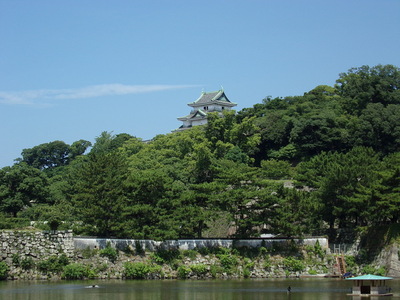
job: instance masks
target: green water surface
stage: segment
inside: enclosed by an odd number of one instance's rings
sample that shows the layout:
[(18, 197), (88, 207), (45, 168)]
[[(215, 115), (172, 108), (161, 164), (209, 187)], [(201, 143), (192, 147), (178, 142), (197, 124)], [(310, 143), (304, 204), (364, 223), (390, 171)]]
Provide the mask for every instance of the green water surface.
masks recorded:
[[(299, 300), (330, 300), (353, 299), (345, 294), (350, 292), (352, 283), (341, 279), (323, 278), (309, 278), (305, 279), (276, 279), (216, 280), (118, 280), (96, 281), (58, 281), (54, 282), (40, 281), (6, 281), (0, 282), (0, 299), (21, 300), (52, 300), (56, 299), (75, 300), (109, 299), (130, 300), (147, 299), (145, 300), (160, 299), (173, 300), (177, 299), (234, 300), (244, 299)], [(385, 297), (379, 299), (400, 299), (396, 294), (400, 279), (390, 280), (389, 284), (395, 294), (393, 297)], [(286, 292), (290, 285), (291, 293)], [(92, 288), (92, 284), (99, 287)]]

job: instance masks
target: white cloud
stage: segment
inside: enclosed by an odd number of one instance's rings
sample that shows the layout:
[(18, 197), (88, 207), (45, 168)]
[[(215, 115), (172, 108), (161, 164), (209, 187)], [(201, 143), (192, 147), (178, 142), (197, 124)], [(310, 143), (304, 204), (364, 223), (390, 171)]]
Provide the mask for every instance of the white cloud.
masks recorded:
[(49, 89), (24, 91), (18, 92), (4, 92), (0, 91), (0, 103), (6, 104), (25, 105), (31, 105), (44, 100), (63, 99), (76, 99), (93, 98), (105, 96), (122, 95), (154, 92), (159, 91), (194, 87), (197, 85), (134, 85), (112, 84), (105, 84), (101, 85), (97, 85), (74, 89), (65, 89), (53, 90)]

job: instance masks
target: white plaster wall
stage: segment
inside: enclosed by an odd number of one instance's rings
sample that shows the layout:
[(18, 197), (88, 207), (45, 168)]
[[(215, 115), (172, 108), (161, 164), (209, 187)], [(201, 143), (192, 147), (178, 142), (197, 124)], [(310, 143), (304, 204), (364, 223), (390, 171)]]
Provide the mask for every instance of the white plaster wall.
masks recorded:
[(222, 239), (192, 239), (170, 240), (163, 241), (143, 240), (121, 239), (91, 238), (78, 237), (74, 237), (75, 249), (96, 248), (104, 248), (109, 241), (112, 246), (124, 250), (127, 247), (135, 247), (136, 243), (140, 244), (142, 248), (150, 251), (154, 251), (158, 248), (169, 249), (178, 249), (188, 250), (198, 248), (211, 247), (222, 247), (226, 248), (237, 247), (250, 247), (255, 248), (263, 246), (267, 247), (273, 247), (276, 243), (281, 244), (286, 244), (294, 242), (300, 245), (314, 245), (318, 241), (323, 250), (328, 248), (328, 242), (326, 238), (292, 239), (248, 239), (244, 240)]
[(192, 126), (196, 126), (203, 125), (207, 124), (207, 119), (200, 119), (202, 120), (197, 120), (192, 122)]

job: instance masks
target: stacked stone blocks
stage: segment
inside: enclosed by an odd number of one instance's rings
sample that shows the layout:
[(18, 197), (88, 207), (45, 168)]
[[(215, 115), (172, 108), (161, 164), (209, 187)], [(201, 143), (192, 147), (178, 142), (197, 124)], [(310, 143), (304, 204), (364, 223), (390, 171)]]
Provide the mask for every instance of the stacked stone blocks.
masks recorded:
[(0, 260), (5, 261), (9, 264), (12, 262), (13, 256), (17, 255), (22, 259), (27, 258), (31, 258), (35, 260), (40, 259), (45, 259), (51, 256), (56, 255), (64, 254), (68, 257), (73, 257), (74, 253), (74, 243), (72, 231), (27, 231), (3, 230), (0, 233)]

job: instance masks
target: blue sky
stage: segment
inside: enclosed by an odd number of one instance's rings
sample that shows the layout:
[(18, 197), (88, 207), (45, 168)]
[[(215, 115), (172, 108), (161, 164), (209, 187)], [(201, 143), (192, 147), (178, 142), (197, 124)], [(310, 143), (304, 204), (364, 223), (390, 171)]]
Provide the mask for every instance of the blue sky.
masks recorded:
[(238, 104), (237, 110), (259, 103), (267, 96), (278, 97), (302, 94), (321, 84), (333, 85), (341, 72), (364, 65), (392, 64), (400, 67), (400, 0), (302, 0), (241, 0), (186, 1), (174, 0), (113, 0), (0, 0), (0, 167), (12, 165), (14, 159), (19, 157), (22, 149), (57, 140), (70, 144), (79, 139), (93, 140), (103, 132), (126, 133), (148, 140), (158, 134), (165, 134), (182, 125), (176, 118), (188, 114), (190, 109), (186, 104), (197, 99), (202, 91), (215, 91), (223, 87), (229, 99)]

